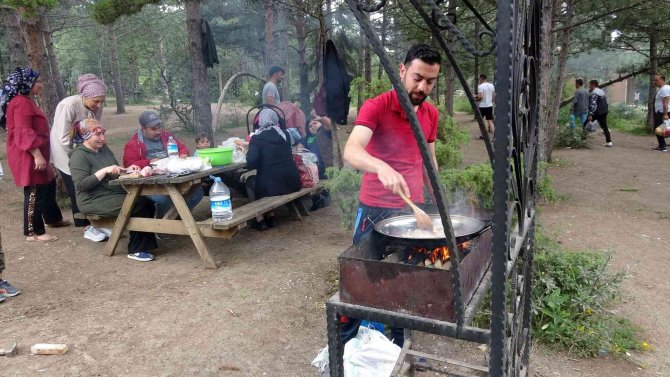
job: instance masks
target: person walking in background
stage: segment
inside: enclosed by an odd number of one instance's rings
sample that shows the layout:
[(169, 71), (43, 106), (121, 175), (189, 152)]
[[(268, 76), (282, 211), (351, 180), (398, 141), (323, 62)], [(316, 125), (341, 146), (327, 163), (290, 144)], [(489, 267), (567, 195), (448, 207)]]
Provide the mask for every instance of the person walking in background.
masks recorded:
[[(53, 164), (59, 171), (71, 203), (71, 208), (73, 215), (80, 212), (76, 200), (76, 195), (69, 166), (69, 156), (75, 146), (82, 142), (73, 126), (83, 119), (91, 118), (101, 121), (103, 106), (106, 94), (106, 85), (93, 74), (85, 74), (78, 77), (77, 84), (77, 90), (78, 94), (67, 97), (60, 102), (55, 111), (54, 120), (51, 130), (51, 150)], [(84, 238), (97, 242), (103, 241), (110, 235), (92, 226), (88, 220), (74, 218), (74, 227), (84, 227)]]
[(589, 94), (588, 90), (583, 87), (584, 83), (582, 79), (578, 77), (575, 81), (576, 90), (573, 98), (571, 110), (570, 125), (574, 129), (577, 118), (580, 122), (580, 125), (583, 127), (586, 123), (588, 117), (589, 103)]
[[(656, 75), (654, 83), (658, 89), (655, 96), (654, 109), (654, 128), (662, 125), (664, 121), (670, 119), (669, 106), (670, 108), (670, 85), (666, 84), (665, 77), (664, 75)], [(652, 150), (663, 152), (667, 152), (667, 146), (665, 138), (662, 136), (656, 135), (658, 146)]]
[(262, 104), (278, 105), (281, 101), (279, 91), (277, 86), (282, 82), (284, 76), (284, 72), (283, 68), (276, 66), (272, 66), (269, 71), (269, 79), (264, 86), (262, 90)]
[(29, 68), (18, 68), (4, 81), (0, 98), (0, 104), (5, 111), (7, 128), (7, 160), (16, 186), (24, 187), (24, 233), (27, 241), (49, 242), (59, 239), (46, 233), (45, 223), (53, 227), (67, 226), (71, 224), (64, 220), (56, 202), (56, 174), (50, 162), (49, 124), (44, 114), (30, 97), (41, 94), (43, 85), (39, 77), (39, 73)]
[(637, 107), (640, 99), (640, 94), (639, 92), (635, 92), (634, 97), (634, 106)]
[(487, 76), (484, 74), (480, 74), (479, 79), (478, 91), (476, 97), (479, 102), (478, 106), (481, 114), (486, 120), (488, 133), (493, 135), (494, 131), (493, 103), (495, 102), (495, 89), (493, 84), (487, 82)]
[(596, 79), (589, 81), (589, 112), (588, 121), (597, 121), (605, 134), (606, 142), (603, 146), (609, 147), (613, 146), (609, 129), (607, 124), (608, 106), (607, 98), (605, 92), (599, 87), (599, 83)]
[(2, 302), (8, 297), (13, 297), (17, 295), (22, 291), (15, 287), (6, 280), (3, 280), (2, 275), (5, 268), (4, 251), (3, 253), (1, 234), (0, 237), (0, 302)]

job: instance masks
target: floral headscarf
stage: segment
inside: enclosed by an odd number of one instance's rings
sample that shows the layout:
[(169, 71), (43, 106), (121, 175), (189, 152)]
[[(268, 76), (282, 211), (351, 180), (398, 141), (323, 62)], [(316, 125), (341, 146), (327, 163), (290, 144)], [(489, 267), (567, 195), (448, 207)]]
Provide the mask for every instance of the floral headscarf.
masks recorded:
[(93, 118), (87, 118), (76, 123), (74, 127), (77, 133), (84, 141), (90, 139), (94, 134), (99, 133), (104, 133), (105, 129), (102, 126), (99, 121)]
[(32, 89), (33, 86), (39, 76), (40, 73), (28, 67), (24, 68), (17, 67), (4, 81), (2, 84), (2, 88), (0, 92), (0, 123), (3, 127), (6, 121), (5, 114), (7, 106), (11, 100), (18, 94), (28, 95)]
[(274, 110), (266, 108), (259, 112), (259, 118), (258, 123), (259, 127), (258, 130), (253, 133), (252, 132), (252, 136), (257, 135), (261, 133), (272, 129), (276, 131), (284, 140), (286, 140), (286, 136), (284, 132), (280, 129), (279, 124), (279, 119), (278, 114)]

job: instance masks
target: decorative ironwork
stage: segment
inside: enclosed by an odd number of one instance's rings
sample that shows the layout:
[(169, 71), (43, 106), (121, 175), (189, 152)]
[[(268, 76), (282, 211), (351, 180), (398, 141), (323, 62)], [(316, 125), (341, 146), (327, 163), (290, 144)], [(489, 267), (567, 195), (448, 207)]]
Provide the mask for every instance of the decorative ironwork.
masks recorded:
[[(410, 0), (446, 56), (466, 93), (472, 93), (451, 50), (451, 44), (443, 34), (445, 30), (453, 35), (465, 50), (475, 56), (485, 56), (495, 51), (495, 78), (496, 98), (495, 121), (495, 144), (491, 145), (483, 121), (473, 98), (467, 96), (474, 110), (493, 168), (493, 232), (491, 269), (469, 303), (464, 306), (459, 279), (459, 258), (457, 254), (450, 260), (454, 295), (456, 323), (443, 322), (431, 324), (431, 320), (399, 313), (341, 303), (337, 294), (327, 304), (328, 329), (332, 377), (341, 375), (343, 349), (339, 332), (341, 315), (364, 316), (394, 325), (430, 332), (438, 326), (441, 335), (490, 344), (489, 376), (527, 376), (530, 341), (531, 286), (535, 223), (535, 181), (537, 168), (539, 89), (539, 69), (541, 0), (497, 0), (496, 27), (495, 33), (467, 0), (462, 0), (486, 29), (480, 37), (495, 37), (489, 50), (477, 50), (464, 36), (438, 5), (443, 0)], [(438, 174), (431, 162), (426, 142), (406, 91), (400, 80), (397, 70), (378, 39), (365, 12), (379, 11), (386, 4), (386, 0), (371, 4), (357, 0), (346, 0), (349, 6), (378, 56), (395, 89), (415, 136), (432, 186), (447, 238), (447, 248), (457, 250), (444, 189), (439, 183)], [(489, 281), (491, 286), (491, 330), (467, 327), (473, 317)]]

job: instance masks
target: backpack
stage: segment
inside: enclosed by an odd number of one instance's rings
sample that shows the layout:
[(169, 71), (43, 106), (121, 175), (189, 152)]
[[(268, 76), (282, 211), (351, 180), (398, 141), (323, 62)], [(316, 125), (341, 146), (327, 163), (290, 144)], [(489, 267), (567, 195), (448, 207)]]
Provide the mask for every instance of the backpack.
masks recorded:
[(596, 116), (602, 116), (608, 113), (608, 105), (607, 101), (606, 96), (597, 96), (597, 100), (596, 101), (597, 107), (595, 113)]

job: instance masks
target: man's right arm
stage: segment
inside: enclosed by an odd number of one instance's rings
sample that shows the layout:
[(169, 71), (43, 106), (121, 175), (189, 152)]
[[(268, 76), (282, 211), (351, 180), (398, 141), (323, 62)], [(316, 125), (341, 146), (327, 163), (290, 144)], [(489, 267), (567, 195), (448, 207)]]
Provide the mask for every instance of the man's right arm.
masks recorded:
[(388, 189), (397, 194), (402, 191), (408, 196), (410, 191), (402, 175), (396, 171), (385, 162), (369, 154), (365, 149), (374, 133), (370, 128), (356, 124), (352, 131), (345, 146), (343, 157), (346, 162), (353, 167), (359, 170), (370, 173), (377, 174), (379, 181)]

